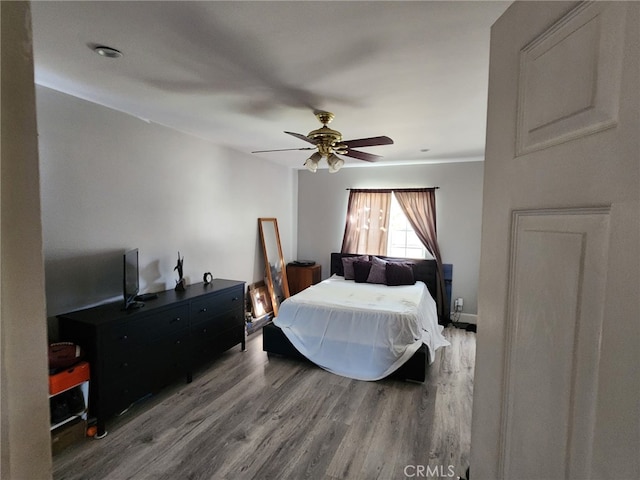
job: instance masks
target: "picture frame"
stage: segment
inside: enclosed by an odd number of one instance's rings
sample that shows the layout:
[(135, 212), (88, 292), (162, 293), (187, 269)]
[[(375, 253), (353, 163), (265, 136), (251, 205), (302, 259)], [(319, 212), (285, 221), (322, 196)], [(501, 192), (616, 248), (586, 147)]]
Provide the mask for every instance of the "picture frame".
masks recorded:
[(273, 309), (269, 292), (264, 282), (262, 281), (249, 285), (249, 296), (251, 301), (252, 315), (255, 318), (259, 318), (265, 315), (273, 312)]

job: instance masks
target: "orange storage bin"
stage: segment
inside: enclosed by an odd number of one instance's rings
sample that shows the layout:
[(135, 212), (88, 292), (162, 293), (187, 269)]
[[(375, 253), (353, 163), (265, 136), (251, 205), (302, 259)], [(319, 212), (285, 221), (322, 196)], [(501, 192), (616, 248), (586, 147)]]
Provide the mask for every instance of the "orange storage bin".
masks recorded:
[(50, 395), (54, 395), (80, 384), (90, 379), (90, 372), (89, 363), (85, 361), (82, 361), (71, 367), (70, 367), (63, 371), (49, 376), (49, 391)]

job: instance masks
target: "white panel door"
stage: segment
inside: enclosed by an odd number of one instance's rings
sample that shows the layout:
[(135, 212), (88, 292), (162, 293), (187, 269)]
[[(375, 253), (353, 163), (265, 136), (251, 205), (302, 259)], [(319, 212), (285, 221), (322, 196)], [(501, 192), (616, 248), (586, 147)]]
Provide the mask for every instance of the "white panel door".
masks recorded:
[(472, 432), (471, 479), (640, 479), (640, 202), (640, 2), (515, 2), (496, 23), (492, 30), (478, 317), (477, 349)]

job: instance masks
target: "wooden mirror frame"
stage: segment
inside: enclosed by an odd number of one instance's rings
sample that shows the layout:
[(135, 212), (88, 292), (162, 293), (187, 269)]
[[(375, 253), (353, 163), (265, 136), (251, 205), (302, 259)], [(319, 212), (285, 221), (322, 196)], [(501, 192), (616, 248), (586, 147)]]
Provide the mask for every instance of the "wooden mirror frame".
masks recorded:
[[(270, 294), (274, 317), (278, 315), (278, 307), (281, 301), (290, 296), (286, 272), (286, 268), (282, 252), (277, 222), (277, 218), (258, 218), (260, 237), (265, 265), (266, 277), (267, 286)], [(279, 278), (273, 278), (271, 265), (273, 265), (276, 273), (279, 273)], [(279, 287), (283, 298), (279, 298), (277, 287)], [(274, 243), (271, 238), (275, 239), (275, 245), (268, 245), (269, 242)], [(273, 230), (273, 236), (269, 234), (271, 227)], [(278, 255), (276, 259), (270, 257)], [(281, 270), (278, 272), (278, 265)], [(276, 285), (279, 280), (280, 284)]]

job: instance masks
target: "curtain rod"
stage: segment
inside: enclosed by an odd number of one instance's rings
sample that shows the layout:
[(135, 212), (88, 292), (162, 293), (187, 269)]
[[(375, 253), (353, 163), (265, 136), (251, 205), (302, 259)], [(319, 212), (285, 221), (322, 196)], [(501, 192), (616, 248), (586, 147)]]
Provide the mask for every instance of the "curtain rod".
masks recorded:
[(366, 191), (375, 191), (379, 192), (390, 191), (420, 191), (437, 189), (441, 188), (437, 186), (434, 187), (427, 187), (405, 188), (399, 188), (377, 189), (372, 189), (350, 188), (346, 188), (347, 191), (353, 190)]

